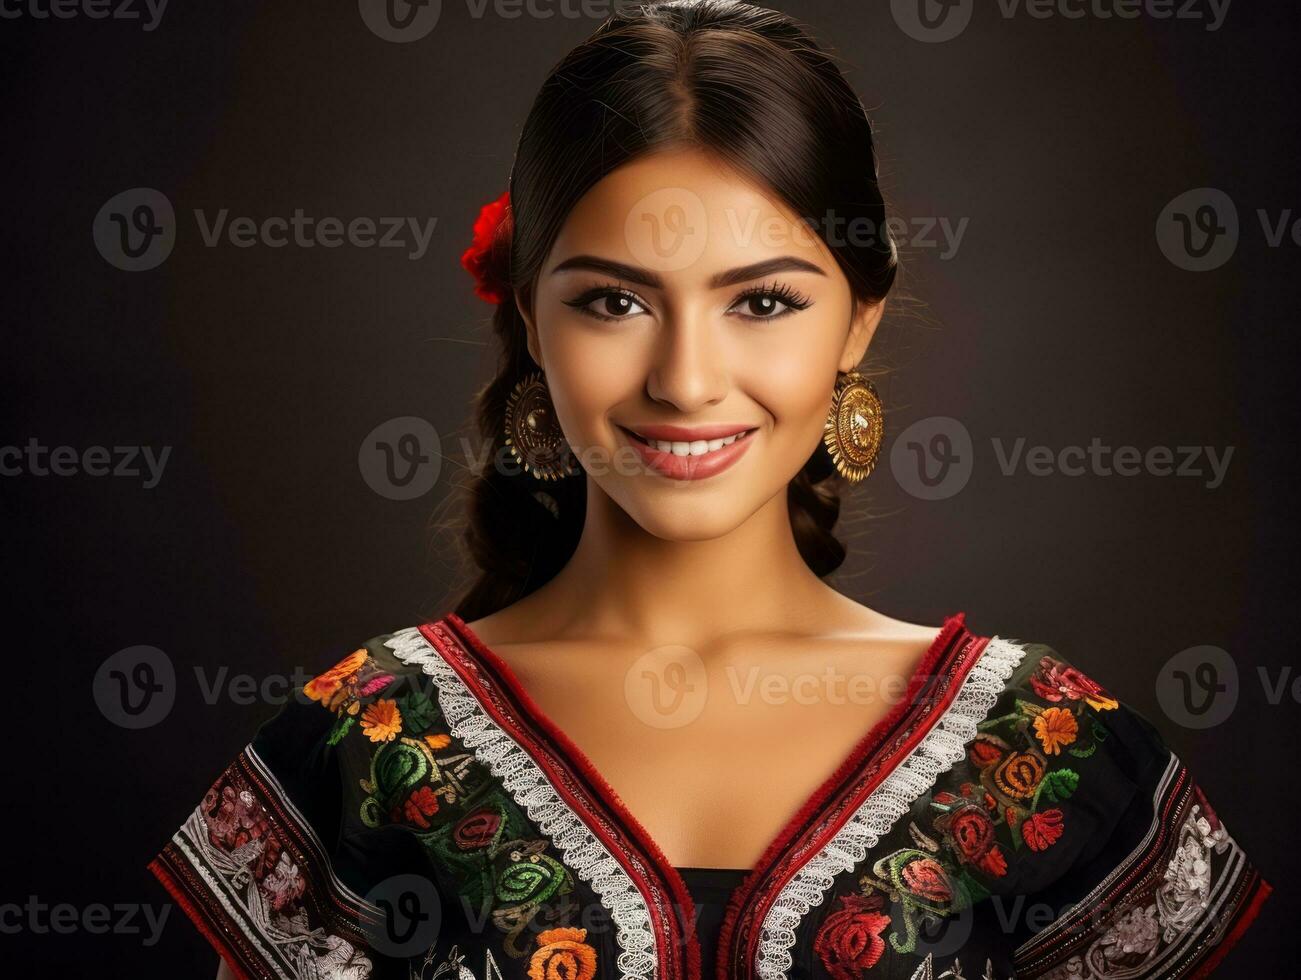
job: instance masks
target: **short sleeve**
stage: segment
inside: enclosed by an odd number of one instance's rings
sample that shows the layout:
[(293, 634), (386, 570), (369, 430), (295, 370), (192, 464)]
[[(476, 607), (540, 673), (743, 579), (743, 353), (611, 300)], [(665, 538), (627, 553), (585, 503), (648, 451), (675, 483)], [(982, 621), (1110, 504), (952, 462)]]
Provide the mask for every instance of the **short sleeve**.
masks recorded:
[[(386, 975), (369, 943), (377, 913), (364, 897), (371, 884), (388, 871), (384, 854), (360, 853), (348, 843), (345, 798), (354, 769), (339, 736), (357, 721), (355, 706), (359, 691), (393, 680), (383, 669), (383, 645), (376, 639), (298, 689), (209, 786), (198, 804), (147, 866), (239, 978), (329, 978), (360, 980)], [(395, 867), (404, 857), (396, 851), (387, 857)]]
[[(1027, 903), (1015, 958), (1016, 977), (1080, 980), (1123, 977), (1133, 980), (1167, 980), (1208, 976), (1253, 920), (1272, 889), (1235, 840), (1183, 761), (1168, 747), (1153, 723), (1047, 646), (1029, 643), (1010, 698), (999, 708), (1006, 714), (984, 729), (981, 739), (1022, 740), (1026, 760), (1037, 759), (1033, 793), (1019, 803), (1017, 837), (1029, 857), (1054, 857), (1060, 872), (1034, 886)], [(1021, 788), (1019, 770), (1000, 774)]]

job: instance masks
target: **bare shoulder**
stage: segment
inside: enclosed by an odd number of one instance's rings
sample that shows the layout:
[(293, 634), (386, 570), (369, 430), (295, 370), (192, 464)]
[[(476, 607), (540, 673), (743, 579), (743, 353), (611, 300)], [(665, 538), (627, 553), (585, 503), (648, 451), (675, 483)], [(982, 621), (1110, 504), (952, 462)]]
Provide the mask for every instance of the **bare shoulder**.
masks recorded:
[(837, 591), (829, 601), (833, 613), (827, 617), (828, 635), (840, 638), (850, 638), (883, 643), (914, 644), (931, 642), (943, 628), (944, 623), (922, 624), (893, 617), (867, 606)]

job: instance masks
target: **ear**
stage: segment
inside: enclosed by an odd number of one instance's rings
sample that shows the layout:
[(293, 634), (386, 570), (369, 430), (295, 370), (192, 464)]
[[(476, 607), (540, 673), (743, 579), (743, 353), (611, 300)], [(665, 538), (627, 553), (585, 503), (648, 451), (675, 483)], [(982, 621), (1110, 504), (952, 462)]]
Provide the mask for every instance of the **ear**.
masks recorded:
[(869, 306), (858, 301), (856, 309), (837, 369), (844, 372), (852, 371), (860, 364), (883, 316), (885, 305), (885, 298)]
[(525, 327), (527, 348), (530, 355), (539, 366), (545, 370), (541, 354), (541, 347), (535, 320), (532, 313), (531, 304), (531, 297), (525, 289), (515, 289), (513, 296), (513, 301)]

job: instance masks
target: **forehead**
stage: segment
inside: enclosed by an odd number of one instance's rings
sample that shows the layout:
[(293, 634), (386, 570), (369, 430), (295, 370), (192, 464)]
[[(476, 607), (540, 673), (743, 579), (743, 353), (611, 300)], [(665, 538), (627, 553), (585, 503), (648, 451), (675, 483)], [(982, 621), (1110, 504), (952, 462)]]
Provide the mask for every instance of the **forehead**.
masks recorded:
[(806, 219), (798, 215), (769, 189), (718, 159), (695, 149), (673, 149), (646, 155), (617, 168), (592, 187), (571, 210), (544, 267), (543, 274), (575, 255), (592, 255), (652, 270), (668, 284), (694, 286), (725, 270), (784, 255), (805, 259), (828, 270), (836, 268), (833, 256)]

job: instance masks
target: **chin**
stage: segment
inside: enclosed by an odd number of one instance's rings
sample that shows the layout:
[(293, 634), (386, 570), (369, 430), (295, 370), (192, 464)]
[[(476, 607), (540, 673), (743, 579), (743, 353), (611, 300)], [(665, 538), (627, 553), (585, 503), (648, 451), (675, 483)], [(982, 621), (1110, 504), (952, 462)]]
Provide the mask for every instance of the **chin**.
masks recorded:
[(666, 541), (704, 541), (724, 536), (737, 528), (750, 516), (750, 512), (738, 508), (736, 500), (691, 501), (684, 494), (680, 500), (666, 499), (654, 502), (642, 501), (639, 506), (625, 507), (625, 512), (647, 533)]

